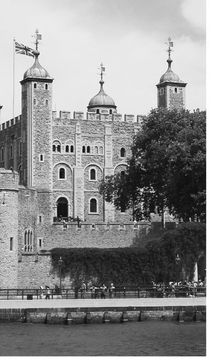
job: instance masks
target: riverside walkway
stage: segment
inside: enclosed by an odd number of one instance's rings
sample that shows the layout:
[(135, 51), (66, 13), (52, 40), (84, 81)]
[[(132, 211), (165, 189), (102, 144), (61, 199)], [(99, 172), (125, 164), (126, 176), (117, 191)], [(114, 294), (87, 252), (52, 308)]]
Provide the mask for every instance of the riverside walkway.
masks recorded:
[(63, 299), (59, 298), (55, 299), (44, 299), (22, 300), (18, 299), (10, 300), (0, 300), (0, 309), (41, 309), (45, 308), (52, 309), (61, 309), (61, 310), (66, 308), (71, 309), (94, 309), (111, 308), (115, 309), (120, 308), (141, 308), (156, 307), (160, 308), (164, 307), (191, 307), (206, 306), (206, 297), (186, 297), (182, 298), (128, 298), (98, 299)]

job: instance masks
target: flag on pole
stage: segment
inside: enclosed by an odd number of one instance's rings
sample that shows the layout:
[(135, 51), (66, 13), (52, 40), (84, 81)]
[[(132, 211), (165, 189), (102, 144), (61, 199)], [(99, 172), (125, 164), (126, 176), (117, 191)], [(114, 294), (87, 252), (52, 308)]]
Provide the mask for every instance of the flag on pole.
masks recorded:
[(171, 41), (169, 41), (169, 46), (172, 47), (173, 47), (173, 42)]
[(15, 53), (20, 54), (26, 55), (34, 57), (35, 55), (35, 50), (30, 48), (31, 47), (28, 47), (15, 41)]
[(101, 70), (105, 72), (105, 67), (103, 66), (101, 66)]
[(42, 35), (39, 33), (36, 34), (37, 40), (42, 40)]

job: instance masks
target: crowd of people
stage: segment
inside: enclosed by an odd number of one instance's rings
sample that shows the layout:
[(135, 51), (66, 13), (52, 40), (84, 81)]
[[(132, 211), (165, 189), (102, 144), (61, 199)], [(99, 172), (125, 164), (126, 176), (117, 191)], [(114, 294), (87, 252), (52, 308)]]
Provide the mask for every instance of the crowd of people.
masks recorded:
[(91, 293), (91, 298), (98, 298), (105, 299), (106, 297), (113, 298), (115, 290), (115, 287), (113, 283), (112, 282), (108, 288), (105, 284), (103, 284), (99, 287), (100, 286), (91, 285), (88, 287), (83, 281), (81, 288), (81, 298), (85, 298), (85, 296), (86, 292), (90, 291)]
[[(103, 299), (108, 298), (113, 298), (116, 293), (121, 297), (121, 292), (124, 297), (127, 292), (132, 292), (136, 289), (139, 293), (138, 297), (192, 297), (196, 296), (197, 292), (206, 293), (205, 286), (206, 288), (206, 282), (199, 279), (199, 282), (184, 280), (186, 281), (171, 281), (167, 283), (161, 282), (156, 283), (153, 280), (151, 285), (144, 286), (130, 289), (124, 287), (116, 288), (112, 281), (108, 287), (103, 283), (100, 287), (89, 283), (82, 282), (80, 286), (75, 288), (75, 298), (85, 298), (90, 297), (93, 299), (99, 298)], [(44, 289), (41, 285), (40, 288), (40, 298), (50, 299), (52, 295), (57, 295), (61, 294), (60, 288), (56, 285), (54, 290), (49, 288), (47, 285)]]
[(196, 281), (190, 281), (186, 280), (182, 281), (169, 281), (168, 284), (164, 283), (165, 282), (156, 283), (152, 280), (152, 294), (154, 291), (154, 296), (167, 297), (174, 297), (178, 295), (188, 297), (193, 297), (195, 296), (197, 291), (204, 290), (202, 289), (206, 287), (206, 282), (199, 279), (196, 283)]

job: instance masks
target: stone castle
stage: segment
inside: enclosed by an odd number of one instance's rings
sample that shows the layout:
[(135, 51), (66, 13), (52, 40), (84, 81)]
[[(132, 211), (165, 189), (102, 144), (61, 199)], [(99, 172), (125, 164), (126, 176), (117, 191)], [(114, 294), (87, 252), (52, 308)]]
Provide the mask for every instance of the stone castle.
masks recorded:
[[(22, 114), (0, 125), (0, 288), (38, 287), (40, 283), (53, 285), (55, 276), (51, 274), (49, 250), (56, 247), (125, 247), (131, 245), (138, 230), (150, 227), (148, 222), (133, 223), (131, 212), (124, 209), (118, 211), (99, 194), (99, 185), (103, 177), (125, 171), (133, 137), (141, 128), (143, 116), (122, 115), (117, 112), (117, 107), (113, 99), (105, 93), (103, 77), (104, 68), (101, 64), (100, 91), (88, 102), (87, 113), (60, 111), (59, 116), (52, 109), (52, 93), (53, 79), (39, 63), (39, 53), (36, 51), (34, 63), (25, 73), (21, 81), (22, 93)], [(158, 107), (173, 108), (185, 108), (185, 84), (171, 69), (170, 46), (169, 48), (168, 68), (157, 85)]]

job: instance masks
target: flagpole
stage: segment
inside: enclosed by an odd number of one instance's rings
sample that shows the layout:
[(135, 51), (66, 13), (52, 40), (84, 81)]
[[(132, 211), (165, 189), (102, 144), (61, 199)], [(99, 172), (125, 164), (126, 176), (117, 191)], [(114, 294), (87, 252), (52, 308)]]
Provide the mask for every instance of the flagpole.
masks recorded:
[(15, 115), (14, 117), (15, 111), (15, 38), (13, 38), (13, 122), (15, 119)]

